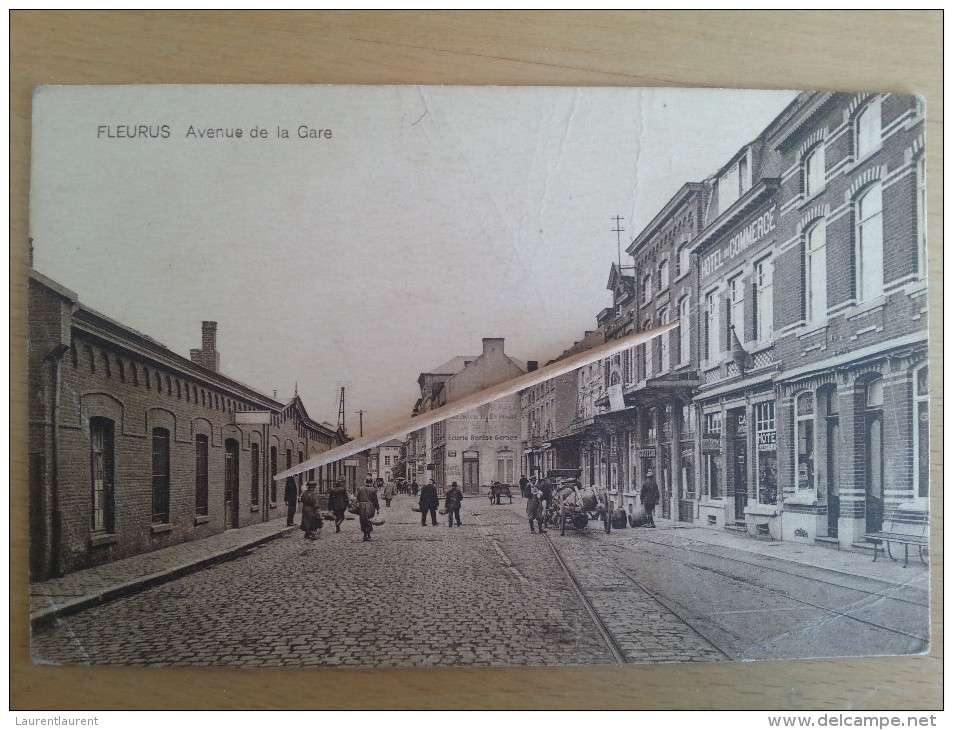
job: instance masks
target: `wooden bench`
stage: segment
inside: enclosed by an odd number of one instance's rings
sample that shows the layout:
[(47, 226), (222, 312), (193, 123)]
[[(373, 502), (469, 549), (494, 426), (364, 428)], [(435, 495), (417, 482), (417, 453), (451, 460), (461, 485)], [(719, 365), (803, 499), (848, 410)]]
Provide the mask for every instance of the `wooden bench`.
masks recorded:
[(928, 519), (925, 513), (907, 514), (893, 518), (884, 522), (882, 531), (864, 534), (865, 541), (873, 543), (874, 547), (874, 561), (876, 561), (879, 553), (885, 551), (890, 560), (899, 560), (892, 555), (891, 544), (902, 545), (904, 553), (904, 567), (907, 567), (910, 546), (917, 547), (920, 560), (925, 565), (924, 552), (928, 550), (929, 545), (928, 530)]

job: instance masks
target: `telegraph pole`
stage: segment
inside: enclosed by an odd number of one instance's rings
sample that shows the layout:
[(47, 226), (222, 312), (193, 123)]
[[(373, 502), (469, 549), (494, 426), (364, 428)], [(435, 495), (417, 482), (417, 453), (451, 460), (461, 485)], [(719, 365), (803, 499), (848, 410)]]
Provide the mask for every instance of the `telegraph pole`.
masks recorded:
[(362, 409), (355, 412), (359, 415), (359, 422), (360, 436), (363, 437), (363, 416), (367, 411)]
[(616, 227), (610, 230), (617, 233), (617, 249), (619, 273), (621, 277), (621, 233), (625, 230), (621, 225), (621, 221), (625, 219), (617, 214), (612, 220), (616, 222)]
[(345, 414), (345, 388), (343, 385), (340, 390), (339, 408), (338, 417), (338, 428), (346, 435)]

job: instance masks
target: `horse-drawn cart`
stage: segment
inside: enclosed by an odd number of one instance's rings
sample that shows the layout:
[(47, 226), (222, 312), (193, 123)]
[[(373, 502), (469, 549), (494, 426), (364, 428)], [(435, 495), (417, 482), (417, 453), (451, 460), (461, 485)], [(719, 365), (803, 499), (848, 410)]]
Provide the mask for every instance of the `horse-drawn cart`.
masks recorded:
[(585, 488), (580, 486), (577, 478), (570, 478), (557, 485), (554, 490), (548, 510), (547, 521), (559, 527), (561, 535), (565, 535), (567, 526), (579, 530), (586, 529), (590, 521), (601, 522), (606, 533), (610, 533), (612, 528), (612, 511), (606, 490), (597, 488), (593, 486)]

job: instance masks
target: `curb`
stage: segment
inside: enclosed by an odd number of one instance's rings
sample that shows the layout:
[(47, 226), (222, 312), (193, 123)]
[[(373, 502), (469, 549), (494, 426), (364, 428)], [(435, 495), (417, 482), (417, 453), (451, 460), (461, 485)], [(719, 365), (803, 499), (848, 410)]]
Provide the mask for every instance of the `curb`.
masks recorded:
[(36, 629), (47, 625), (59, 617), (78, 613), (92, 607), (112, 601), (182, 577), (215, 564), (225, 562), (237, 556), (240, 552), (274, 540), (297, 529), (295, 525), (238, 545), (227, 548), (190, 562), (138, 577), (125, 582), (105, 587), (101, 591), (93, 593), (30, 613), (30, 629)]

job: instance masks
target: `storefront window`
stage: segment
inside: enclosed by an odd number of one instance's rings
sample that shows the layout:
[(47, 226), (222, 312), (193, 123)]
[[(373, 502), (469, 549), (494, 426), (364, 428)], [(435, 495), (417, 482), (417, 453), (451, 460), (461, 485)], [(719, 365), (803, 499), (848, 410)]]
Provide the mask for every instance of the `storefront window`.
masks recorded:
[(915, 374), (914, 391), (914, 406), (916, 423), (914, 432), (916, 461), (915, 470), (917, 481), (917, 488), (916, 492), (919, 497), (927, 497), (929, 493), (929, 411), (928, 392), (929, 388), (928, 373), (928, 367), (924, 366), (918, 369)]
[(796, 407), (797, 449), (796, 482), (798, 490), (814, 489), (815, 485), (814, 466), (815, 443), (814, 420), (814, 398), (813, 393), (804, 393), (797, 397)]
[(758, 481), (758, 501), (763, 504), (777, 504), (777, 447), (775, 417), (775, 405), (773, 401), (756, 404), (754, 409), (757, 447)]

